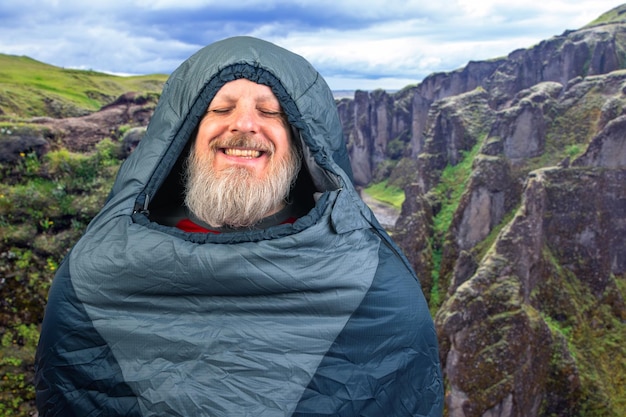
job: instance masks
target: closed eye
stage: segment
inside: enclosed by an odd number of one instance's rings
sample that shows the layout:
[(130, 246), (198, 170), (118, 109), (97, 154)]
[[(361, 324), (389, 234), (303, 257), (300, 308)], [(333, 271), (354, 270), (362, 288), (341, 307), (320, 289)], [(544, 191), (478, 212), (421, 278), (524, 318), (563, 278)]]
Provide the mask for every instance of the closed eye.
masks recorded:
[(223, 114), (227, 113), (233, 109), (229, 108), (215, 108), (213, 109), (209, 109), (209, 111), (207, 112), (218, 114)]
[(259, 108), (260, 109), (256, 109), (263, 115), (273, 117), (283, 117), (284, 115), (284, 113), (282, 111), (278, 110), (267, 109)]

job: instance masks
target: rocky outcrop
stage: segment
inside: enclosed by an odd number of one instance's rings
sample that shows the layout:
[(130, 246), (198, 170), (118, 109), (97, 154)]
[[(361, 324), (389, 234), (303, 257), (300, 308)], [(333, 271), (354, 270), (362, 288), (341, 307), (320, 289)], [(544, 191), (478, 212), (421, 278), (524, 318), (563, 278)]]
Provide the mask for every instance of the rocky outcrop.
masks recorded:
[(626, 5), (612, 11), (588, 27), (546, 40), (530, 49), (514, 51), (505, 58), (481, 63), (470, 63), (462, 70), (434, 75), (395, 94), (358, 92), (356, 100), (338, 103), (355, 168), (359, 168), (359, 186), (380, 177), (378, 171), (396, 165), (387, 178), (404, 186), (406, 199), (392, 234), (417, 272), (436, 319), (447, 390), (447, 415), (451, 417), (576, 416), (622, 416), (626, 410), (626, 303), (626, 70), (626, 21), (622, 21)]
[(443, 170), (450, 165), (457, 165), (464, 159), (464, 155), (469, 152), (482, 141), (487, 133), (486, 127), (493, 123), (495, 114), (488, 104), (488, 95), (482, 88), (474, 91), (443, 99), (436, 102), (431, 106), (422, 151), (417, 155), (418, 165), (418, 181), (423, 185), (423, 189), (428, 192), (436, 185)]
[[(588, 329), (589, 323), (595, 320), (595, 330), (610, 331), (614, 323), (625, 322), (626, 305), (614, 278), (626, 274), (624, 262), (626, 223), (624, 215), (626, 196), (626, 169), (612, 170), (586, 168), (546, 169), (533, 172), (524, 189), (523, 202), (515, 217), (504, 229), (471, 278), (457, 287), (438, 312), (436, 322), (440, 335), (442, 358), (450, 389), (448, 393), (449, 417), (493, 416), (579, 415), (584, 392), (603, 392), (604, 381), (611, 380), (615, 375), (604, 375), (597, 381), (581, 381), (580, 376), (591, 368), (603, 369), (602, 359), (585, 352), (575, 351), (565, 343), (603, 345), (601, 340), (578, 340), (577, 336), (566, 336), (562, 328)], [(606, 404), (594, 404), (602, 407), (607, 415), (618, 415)], [(598, 338), (598, 333), (590, 331), (585, 337)], [(623, 363), (623, 356), (610, 359)], [(572, 359), (576, 352), (578, 361)]]
[[(40, 156), (52, 148), (61, 146), (73, 152), (91, 152), (97, 144), (105, 138), (120, 139), (125, 127), (146, 127), (156, 104), (157, 97), (142, 95), (130, 92), (122, 95), (115, 100), (98, 111), (87, 115), (65, 118), (37, 117), (29, 120), (13, 129), (6, 128), (0, 131), (0, 162), (14, 162), (19, 159), (20, 155), (33, 152)], [(127, 154), (132, 147), (137, 145), (131, 143), (124, 146)]]
[(517, 94), (510, 106), (500, 112), (497, 123), (493, 126), (489, 137), (498, 138), (502, 141), (502, 151), (505, 157), (514, 162), (540, 156), (545, 152), (546, 133), (548, 129), (549, 117), (550, 112), (554, 107), (563, 88), (563, 85), (555, 82), (542, 82), (526, 90), (523, 90)]
[(337, 108), (343, 116), (344, 130), (348, 140), (350, 157), (361, 162), (353, 165), (353, 170), (355, 182), (360, 185), (368, 184), (371, 180), (376, 166), (387, 158), (388, 153), (396, 153), (398, 157), (403, 156), (405, 145), (409, 139), (411, 123), (410, 116), (410, 110), (402, 100), (397, 103), (393, 102), (391, 96), (382, 90), (378, 90), (370, 93), (359, 91), (355, 93), (354, 99), (344, 99), (338, 102)]
[(44, 137), (42, 133), (24, 129), (12, 130), (14, 129), (3, 129), (0, 133), (3, 137), (0, 141), (0, 163), (14, 163), (20, 160), (21, 155), (32, 152), (39, 157), (46, 153), (50, 149), (50, 144)]
[(433, 249), (430, 238), (433, 233), (432, 207), (424, 196), (423, 192), (418, 184), (413, 184), (407, 187), (407, 197), (402, 207), (402, 210), (399, 218), (395, 224), (393, 238), (396, 243), (402, 247), (409, 261), (414, 267), (416, 273), (420, 279), (421, 284), (423, 289), (428, 296), (434, 285), (431, 272), (434, 266), (433, 253)]
[(607, 123), (606, 127), (594, 138), (587, 148), (585, 153), (574, 161), (572, 165), (577, 166), (592, 166), (608, 168), (618, 168), (626, 166), (626, 141), (624, 138), (626, 130), (626, 116), (622, 115)]
[[(621, 69), (626, 56), (620, 42), (626, 35), (626, 27), (621, 23), (612, 23), (574, 31), (570, 31), (540, 43), (533, 48), (516, 50), (505, 58), (488, 61), (470, 62), (462, 69), (448, 73), (433, 74), (417, 85), (408, 87), (394, 94), (377, 91), (370, 93), (357, 91), (354, 100), (344, 99), (337, 104), (345, 132), (350, 144), (350, 154), (358, 185), (366, 185), (371, 179), (381, 158), (397, 158), (399, 154), (415, 157), (422, 153), (424, 143), (430, 125), (429, 116), (432, 106), (436, 101), (472, 91), (479, 87), (488, 92), (491, 108), (498, 110), (509, 107), (518, 93), (545, 82), (553, 82), (565, 86), (572, 80), (582, 77), (605, 74)], [(401, 153), (393, 143), (398, 140), (408, 144)], [(510, 152), (526, 151), (510, 148)], [(532, 117), (531, 113), (525, 113), (524, 117)], [(517, 135), (525, 135), (521, 130)]]
[(508, 57), (492, 76), (486, 82), (486, 88), (492, 92), (494, 104), (498, 107), (506, 105), (507, 101), (518, 92), (545, 81), (552, 81), (564, 84), (579, 76), (589, 76), (608, 73), (622, 68), (623, 57), (624, 53), (619, 45), (625, 30), (622, 23), (566, 32), (562, 35), (545, 41), (532, 48), (513, 52)]
[(450, 73), (433, 74), (416, 86), (406, 88), (394, 94), (389, 94), (381, 89), (371, 92), (356, 91), (354, 99), (343, 99), (338, 102), (338, 109), (348, 143), (356, 184), (361, 186), (369, 183), (373, 177), (378, 163), (387, 158), (397, 159), (404, 156), (415, 157), (420, 154), (424, 146), (425, 138), (424, 133), (427, 127), (431, 105), (438, 100), (475, 90), (489, 76), (493, 73), (501, 62), (502, 61), (471, 62), (463, 69)]

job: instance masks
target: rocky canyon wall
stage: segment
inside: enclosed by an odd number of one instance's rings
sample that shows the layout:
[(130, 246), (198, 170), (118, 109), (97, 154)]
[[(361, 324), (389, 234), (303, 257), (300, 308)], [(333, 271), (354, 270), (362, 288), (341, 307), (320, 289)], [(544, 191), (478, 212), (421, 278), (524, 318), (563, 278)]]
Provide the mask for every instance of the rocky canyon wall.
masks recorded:
[[(420, 83), (393, 94), (382, 91), (358, 92), (353, 100), (345, 99), (338, 102), (358, 186), (392, 177), (405, 189), (406, 201), (392, 233), (418, 273), (436, 319), (447, 390), (447, 415), (454, 417), (563, 416), (621, 416), (626, 410), (626, 305), (626, 81), (626, 26), (621, 20), (623, 7), (611, 12), (615, 19), (557, 36), (528, 49), (514, 51), (506, 57), (484, 62), (472, 62), (459, 71), (432, 75)], [(394, 175), (393, 166), (403, 170), (401, 175)]]

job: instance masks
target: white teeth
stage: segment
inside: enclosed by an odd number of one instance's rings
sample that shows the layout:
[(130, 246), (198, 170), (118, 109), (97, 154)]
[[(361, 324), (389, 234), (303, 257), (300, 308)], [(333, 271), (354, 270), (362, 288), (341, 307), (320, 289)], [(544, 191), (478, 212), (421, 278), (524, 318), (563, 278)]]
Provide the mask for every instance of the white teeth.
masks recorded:
[(248, 149), (240, 149), (226, 148), (228, 149), (224, 149), (224, 153), (229, 156), (233, 156), (245, 158), (257, 158), (261, 156), (261, 152), (256, 150)]

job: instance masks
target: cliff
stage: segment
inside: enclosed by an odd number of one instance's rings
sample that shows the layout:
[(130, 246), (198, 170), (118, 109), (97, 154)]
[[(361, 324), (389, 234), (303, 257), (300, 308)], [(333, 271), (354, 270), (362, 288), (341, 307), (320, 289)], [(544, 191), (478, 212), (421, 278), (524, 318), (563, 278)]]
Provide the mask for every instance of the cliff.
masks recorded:
[(568, 31), (528, 49), (514, 51), (504, 58), (470, 63), (460, 70), (433, 75), (418, 84), (391, 95), (383, 91), (357, 92), (354, 100), (344, 99), (338, 102), (357, 182), (361, 186), (388, 177), (405, 187), (406, 200), (392, 233), (417, 271), (435, 316), (447, 389), (447, 415), (454, 417), (565, 416), (621, 416), (626, 414), (626, 201), (626, 50), (625, 6), (620, 6), (580, 30)]

